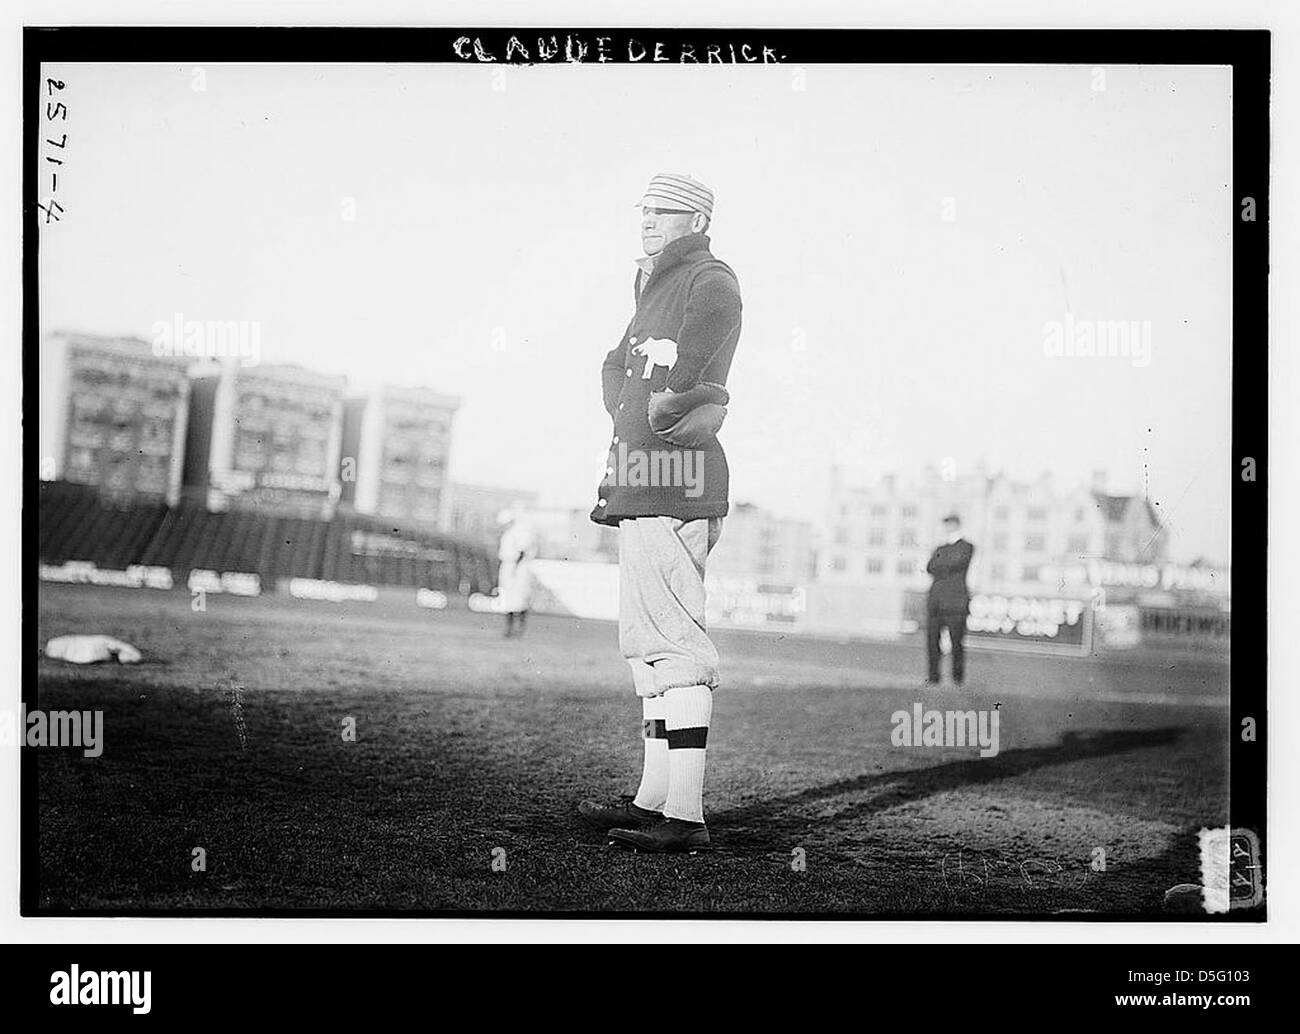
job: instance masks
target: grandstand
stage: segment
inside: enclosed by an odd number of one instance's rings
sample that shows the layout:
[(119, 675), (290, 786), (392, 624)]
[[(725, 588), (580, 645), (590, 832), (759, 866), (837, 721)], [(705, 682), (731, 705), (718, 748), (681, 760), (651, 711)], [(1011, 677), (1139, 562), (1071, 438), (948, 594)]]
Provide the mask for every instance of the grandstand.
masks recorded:
[(40, 563), (56, 565), (71, 561), (88, 561), (103, 569), (122, 570), (135, 565), (170, 569), (177, 584), (185, 584), (192, 570), (258, 575), (265, 592), (281, 580), (299, 578), (372, 585), (437, 589), (454, 596), (493, 591), (496, 561), (487, 549), (439, 533), (403, 526), (382, 518), (340, 512), (328, 520), (250, 511), (213, 512), (198, 503), (183, 502), (175, 506), (141, 500), (123, 501), (101, 495), (94, 487), (56, 481), (41, 483), (38, 508), (38, 546)]

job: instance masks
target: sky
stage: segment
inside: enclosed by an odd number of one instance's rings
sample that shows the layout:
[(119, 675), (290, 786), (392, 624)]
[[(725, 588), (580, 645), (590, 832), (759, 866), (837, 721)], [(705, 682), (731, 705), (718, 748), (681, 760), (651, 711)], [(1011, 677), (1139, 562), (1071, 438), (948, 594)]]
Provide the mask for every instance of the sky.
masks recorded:
[[(745, 322), (728, 385), (733, 400), (721, 438), (730, 458), (732, 498), (816, 522), (824, 512), (832, 465), (862, 480), (949, 460), (959, 475), (980, 463), (1026, 480), (1050, 470), (1059, 488), (1088, 483), (1093, 470), (1108, 470), (1111, 491), (1145, 494), (1172, 525), (1172, 556), (1227, 561), (1230, 511), (1231, 76), (1229, 68), (1150, 66), (791, 66), (165, 65), (94, 64), (47, 67), (65, 82), (68, 142), (58, 190), (64, 218), (41, 231), (41, 329), (150, 336), (155, 322), (185, 319), (258, 322), (262, 363), (294, 363), (345, 376), (358, 391), (383, 382), (431, 387), (461, 396), (449, 471), (456, 480), (531, 489), (552, 505), (591, 506), (609, 442), (598, 367), (631, 318), (640, 193), (656, 171), (689, 172), (716, 191), (712, 249), (739, 274)], [(1047, 355), (1048, 327), (1132, 320), (1149, 335), (1149, 357)]]

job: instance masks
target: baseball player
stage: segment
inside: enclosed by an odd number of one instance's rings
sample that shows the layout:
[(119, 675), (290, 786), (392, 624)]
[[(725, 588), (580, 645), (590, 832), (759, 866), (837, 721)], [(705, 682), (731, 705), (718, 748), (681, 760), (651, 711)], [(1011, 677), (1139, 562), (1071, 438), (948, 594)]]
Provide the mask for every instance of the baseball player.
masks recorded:
[(503, 529), (499, 547), (498, 591), (498, 607), (506, 615), (505, 638), (523, 634), (531, 600), (533, 579), (531, 562), (537, 552), (535, 537), (527, 522), (516, 511), (504, 510), (498, 514), (497, 522)]
[(607, 354), (602, 367), (603, 399), (613, 423), (608, 464), (591, 519), (619, 527), (620, 645), (642, 704), (644, 755), (642, 778), (636, 794), (611, 805), (588, 800), (579, 805), (580, 816), (620, 845), (650, 851), (696, 851), (710, 847), (702, 804), (706, 746), (718, 673), (718, 655), (705, 628), (705, 564), (728, 510), (728, 466), (717, 437), (729, 400), (725, 385), (741, 329), (741, 296), (735, 273), (711, 254), (707, 234), (714, 208), (714, 192), (688, 175), (656, 174), (640, 202), (642, 256), (634, 280), (635, 312), (619, 343)]

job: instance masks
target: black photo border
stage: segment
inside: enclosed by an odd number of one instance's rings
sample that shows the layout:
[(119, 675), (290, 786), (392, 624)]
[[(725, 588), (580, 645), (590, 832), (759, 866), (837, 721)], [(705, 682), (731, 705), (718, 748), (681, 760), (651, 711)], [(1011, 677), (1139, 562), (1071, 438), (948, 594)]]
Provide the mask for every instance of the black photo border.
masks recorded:
[[(23, 402), (21, 689), (25, 706), (37, 707), (37, 633), (33, 612), (37, 586), (36, 513), (39, 496), (38, 476), (39, 220), (37, 172), (41, 134), (42, 66), (45, 62), (158, 63), (482, 63), (466, 40), (481, 40), (485, 53), (503, 62), (511, 35), (527, 41), (538, 36), (580, 37), (591, 46), (586, 62), (597, 61), (597, 39), (611, 41), (599, 55), (612, 63), (629, 63), (629, 39), (674, 55), (688, 42), (702, 56), (711, 43), (754, 57), (766, 46), (781, 64), (1218, 65), (1232, 68), (1232, 451), (1231, 546), (1234, 565), (1234, 639), (1230, 663), (1230, 825), (1255, 832), (1261, 846), (1261, 870), (1267, 875), (1267, 682), (1268, 316), (1271, 33), (1267, 30), (944, 29), (617, 28), (520, 26), (391, 28), (305, 27), (25, 27), (23, 34), (23, 253), (22, 371), (26, 387)], [(299, 909), (69, 909), (40, 907), (37, 752), (23, 747), (20, 764), (20, 913), (27, 917), (320, 918), (641, 918), (1061, 921), (1052, 915), (902, 914), (516, 912)], [(1070, 921), (1265, 921), (1266, 906), (1214, 916), (1071, 914)], [(1241, 219), (1242, 199), (1255, 199), (1255, 221)], [(1255, 460), (1255, 481), (1242, 478), (1243, 463)], [(1242, 734), (1253, 720), (1254, 739)]]

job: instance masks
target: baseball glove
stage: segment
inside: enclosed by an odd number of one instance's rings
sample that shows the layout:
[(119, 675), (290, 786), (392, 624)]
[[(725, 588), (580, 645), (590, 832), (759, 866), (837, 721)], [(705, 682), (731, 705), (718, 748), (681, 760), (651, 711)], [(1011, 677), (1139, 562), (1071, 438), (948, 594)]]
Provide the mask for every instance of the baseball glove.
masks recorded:
[(695, 448), (706, 444), (714, 439), (726, 417), (729, 394), (722, 385), (703, 382), (683, 392), (662, 391), (650, 393), (648, 414), (651, 428), (658, 436), (673, 445), (690, 448)]

